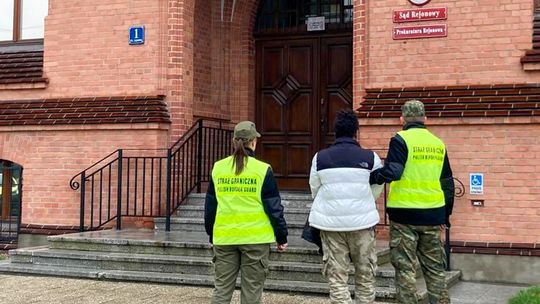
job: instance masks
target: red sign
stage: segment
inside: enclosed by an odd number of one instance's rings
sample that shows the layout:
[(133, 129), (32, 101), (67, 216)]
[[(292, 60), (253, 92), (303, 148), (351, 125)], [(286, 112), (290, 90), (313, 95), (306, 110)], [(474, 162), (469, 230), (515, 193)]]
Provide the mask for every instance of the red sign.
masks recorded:
[(423, 9), (417, 9), (397, 10), (393, 11), (393, 23), (408, 22), (419, 21), (442, 20), (447, 20), (447, 8), (425, 8)]
[(395, 27), (393, 30), (393, 40), (411, 39), (422, 38), (426, 38), (447, 37), (447, 24), (437, 24), (435, 25), (416, 26), (402, 27)]

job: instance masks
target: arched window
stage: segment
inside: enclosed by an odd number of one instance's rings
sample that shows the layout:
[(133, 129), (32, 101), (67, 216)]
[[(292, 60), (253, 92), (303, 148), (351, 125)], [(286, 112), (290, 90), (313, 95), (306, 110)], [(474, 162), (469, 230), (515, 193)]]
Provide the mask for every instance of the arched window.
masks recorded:
[(260, 6), (257, 20), (256, 33), (287, 32), (293, 32), (306, 31), (306, 22), (309, 17), (325, 16), (326, 29), (332, 30), (352, 27), (353, 7), (353, 0), (263, 0)]

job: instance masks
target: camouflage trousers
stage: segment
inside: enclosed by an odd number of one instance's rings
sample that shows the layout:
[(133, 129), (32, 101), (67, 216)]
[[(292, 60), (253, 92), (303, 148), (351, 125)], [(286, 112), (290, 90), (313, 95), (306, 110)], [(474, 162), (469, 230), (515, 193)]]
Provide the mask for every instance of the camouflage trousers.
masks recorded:
[(377, 264), (377, 257), (375, 249), (375, 233), (373, 229), (366, 229), (357, 231), (341, 232), (321, 231), (321, 236), (323, 251), (323, 267), (322, 274), (328, 280), (330, 288), (330, 299), (332, 304), (353, 304), (348, 286), (349, 274), (351, 259), (355, 269), (355, 302), (358, 304), (373, 303), (375, 299), (375, 272)]
[(450, 301), (445, 276), (446, 256), (440, 238), (440, 226), (422, 226), (408, 225), (391, 222), (390, 227), (390, 246), (391, 262), (396, 270), (395, 282), (397, 291), (397, 298), (399, 303), (410, 304), (414, 304), (418, 303), (416, 295), (416, 270), (419, 261), (422, 270), (428, 292), (429, 304), (448, 304)]

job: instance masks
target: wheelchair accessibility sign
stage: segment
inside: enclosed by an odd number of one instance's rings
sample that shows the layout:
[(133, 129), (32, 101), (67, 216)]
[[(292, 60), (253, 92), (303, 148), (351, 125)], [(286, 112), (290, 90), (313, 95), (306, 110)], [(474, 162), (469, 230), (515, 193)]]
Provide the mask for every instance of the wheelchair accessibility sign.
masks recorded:
[(484, 194), (484, 183), (483, 174), (481, 173), (471, 173), (470, 176), (470, 194), (480, 195)]

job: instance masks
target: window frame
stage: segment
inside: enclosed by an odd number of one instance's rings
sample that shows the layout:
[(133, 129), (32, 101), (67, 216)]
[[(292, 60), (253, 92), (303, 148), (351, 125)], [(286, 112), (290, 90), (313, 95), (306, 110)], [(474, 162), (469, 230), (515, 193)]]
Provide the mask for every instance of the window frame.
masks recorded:
[(13, 31), (12, 40), (0, 41), (0, 46), (11, 45), (42, 44), (43, 44), (44, 38), (25, 39), (21, 39), (22, 29), (21, 31), (22, 19), (22, 0), (14, 0), (13, 21)]
[[(257, 16), (254, 29), (255, 36), (282, 32), (293, 33), (302, 33), (306, 31), (305, 19), (309, 16), (307, 15), (302, 16), (308, 6), (316, 5), (316, 14), (313, 16), (325, 16), (327, 30), (344, 29), (348, 29), (352, 30), (352, 25), (354, 21), (352, 16), (349, 21), (345, 19), (347, 9), (353, 11), (354, 1), (350, 0), (296, 0), (296, 8), (294, 9), (281, 7), (281, 0), (262, 0), (259, 5)], [(323, 6), (330, 6), (338, 4), (339, 10), (334, 18), (328, 18), (323, 11)], [(284, 20), (280, 18), (294, 12), (295, 12), (294, 24), (284, 26), (279, 24)], [(336, 22), (331, 20), (335, 18), (339, 20)], [(316, 2), (309, 5), (310, 1)], [(271, 10), (266, 11), (267, 8)]]

